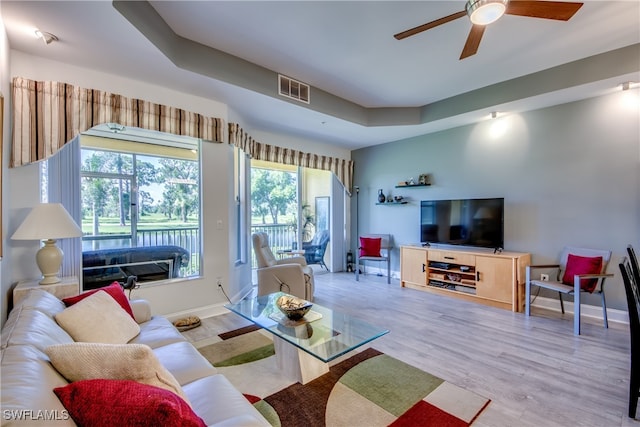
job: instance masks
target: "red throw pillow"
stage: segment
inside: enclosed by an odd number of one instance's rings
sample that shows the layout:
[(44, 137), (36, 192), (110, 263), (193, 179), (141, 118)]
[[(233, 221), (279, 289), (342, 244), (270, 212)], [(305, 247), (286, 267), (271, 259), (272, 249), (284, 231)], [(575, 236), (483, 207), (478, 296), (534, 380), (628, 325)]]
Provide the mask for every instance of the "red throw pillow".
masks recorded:
[(380, 248), (381, 250), (381, 238), (372, 238), (360, 237), (360, 251), (359, 256), (362, 257), (368, 256), (371, 257), (381, 257)]
[(66, 298), (62, 300), (67, 307), (71, 306), (81, 301), (87, 297), (99, 291), (105, 291), (135, 320), (134, 314), (124, 291), (117, 281), (112, 283), (113, 284), (101, 288), (88, 291), (78, 295)]
[[(565, 284), (572, 286), (574, 285), (574, 276), (584, 274), (600, 274), (602, 270), (602, 257), (586, 257), (570, 254), (568, 254), (567, 264), (562, 281)], [(582, 279), (580, 284), (581, 289), (591, 293), (596, 289), (598, 279)]]
[(54, 392), (67, 410), (72, 419), (79, 425), (96, 427), (129, 426), (197, 427), (207, 426), (203, 420), (195, 414), (187, 402), (173, 392), (157, 387), (127, 380), (90, 379), (74, 382), (62, 387), (54, 388)]

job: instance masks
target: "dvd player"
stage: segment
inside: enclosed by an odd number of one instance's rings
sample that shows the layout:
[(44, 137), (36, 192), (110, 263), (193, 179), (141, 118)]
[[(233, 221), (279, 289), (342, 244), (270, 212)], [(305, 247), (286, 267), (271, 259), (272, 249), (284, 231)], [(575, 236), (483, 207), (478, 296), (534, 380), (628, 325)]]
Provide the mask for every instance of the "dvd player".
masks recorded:
[(450, 268), (450, 264), (449, 263), (441, 262), (437, 262), (433, 261), (428, 265), (431, 267), (435, 268), (448, 270)]

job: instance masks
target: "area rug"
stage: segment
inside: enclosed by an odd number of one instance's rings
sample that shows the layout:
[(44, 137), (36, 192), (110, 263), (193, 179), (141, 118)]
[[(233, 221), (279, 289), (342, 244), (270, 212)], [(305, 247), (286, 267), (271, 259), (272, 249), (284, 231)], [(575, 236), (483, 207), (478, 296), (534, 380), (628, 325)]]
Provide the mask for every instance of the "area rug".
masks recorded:
[(372, 348), (366, 349), (330, 367), (330, 372), (304, 385), (283, 379), (277, 372), (272, 342), (269, 336), (252, 327), (241, 331), (231, 331), (223, 336), (227, 338), (198, 350), (228, 378), (265, 417), (274, 426), (362, 427), (387, 426), (429, 426), (448, 427), (469, 426), (489, 404), (490, 400), (398, 360)]

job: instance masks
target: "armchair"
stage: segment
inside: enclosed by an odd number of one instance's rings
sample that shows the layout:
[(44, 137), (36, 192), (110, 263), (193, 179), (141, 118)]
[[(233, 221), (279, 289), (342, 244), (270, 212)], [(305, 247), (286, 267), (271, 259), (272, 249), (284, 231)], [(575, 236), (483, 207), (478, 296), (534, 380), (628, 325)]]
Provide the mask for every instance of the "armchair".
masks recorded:
[(324, 257), (328, 243), (330, 239), (330, 234), (328, 230), (324, 230), (317, 233), (316, 234), (311, 242), (303, 243), (303, 249), (306, 253), (304, 255), (307, 265), (314, 264), (319, 264), (326, 269), (329, 270), (324, 261)]
[(360, 267), (362, 261), (382, 261), (386, 262), (387, 276), (387, 283), (390, 284), (390, 255), (392, 247), (390, 234), (368, 234), (360, 236), (358, 250), (356, 253), (356, 267), (355, 271), (356, 281), (359, 281)]
[[(602, 303), (604, 327), (608, 328), (606, 301), (604, 291), (604, 282), (607, 277), (612, 277), (614, 274), (606, 274), (606, 269), (611, 257), (611, 251), (569, 247), (564, 247), (558, 264), (546, 265), (532, 265), (526, 267), (525, 288), (525, 315), (530, 317), (531, 291), (531, 286), (553, 290), (558, 292), (562, 313), (564, 313), (564, 307), (562, 295), (573, 295), (574, 301), (574, 335), (580, 335), (580, 292), (600, 293)], [(557, 269), (557, 278), (549, 281), (535, 280), (532, 275), (533, 269)]]
[(258, 265), (257, 273), (258, 287), (258, 296), (276, 292), (282, 291), (309, 301), (313, 301), (314, 287), (314, 283), (313, 270), (307, 265), (304, 257), (300, 256), (295, 256), (280, 260), (276, 259), (269, 245), (268, 237), (267, 233), (261, 232), (252, 234), (252, 242)]

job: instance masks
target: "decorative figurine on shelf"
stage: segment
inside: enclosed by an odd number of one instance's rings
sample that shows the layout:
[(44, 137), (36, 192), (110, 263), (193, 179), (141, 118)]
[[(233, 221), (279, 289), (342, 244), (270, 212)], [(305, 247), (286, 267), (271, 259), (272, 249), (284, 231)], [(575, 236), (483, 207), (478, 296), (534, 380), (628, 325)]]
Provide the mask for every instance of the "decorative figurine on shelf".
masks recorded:
[(390, 194), (387, 198), (387, 203), (392, 203), (393, 201), (393, 199), (391, 195)]
[(380, 189), (378, 191), (378, 202), (381, 203), (385, 203), (386, 199), (385, 194), (384, 196), (383, 191), (384, 190)]
[(408, 185), (415, 185), (415, 183), (413, 178), (412, 176), (409, 180)]

